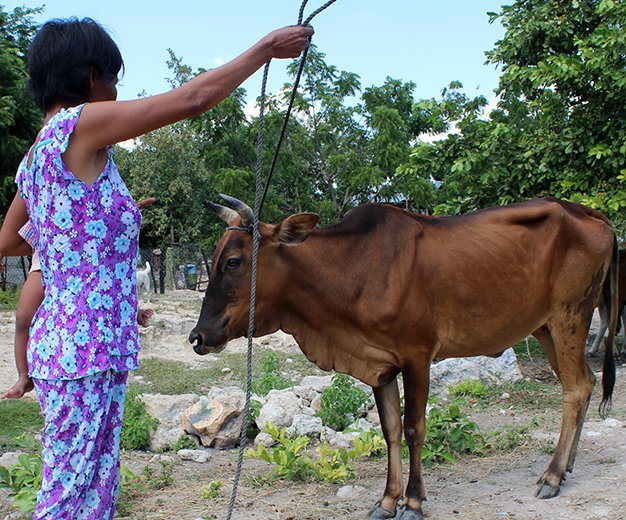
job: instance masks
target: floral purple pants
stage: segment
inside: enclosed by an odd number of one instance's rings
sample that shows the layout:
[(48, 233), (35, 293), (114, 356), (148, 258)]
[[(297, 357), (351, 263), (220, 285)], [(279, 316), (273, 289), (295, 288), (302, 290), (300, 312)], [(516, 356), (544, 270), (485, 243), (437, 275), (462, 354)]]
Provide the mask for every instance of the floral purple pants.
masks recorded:
[(43, 447), (43, 478), (36, 511), (32, 520), (113, 520), (119, 490), (120, 474), (119, 468), (120, 440), (126, 392), (127, 372), (117, 372), (110, 370), (76, 380), (34, 380), (45, 421), (42, 437)]

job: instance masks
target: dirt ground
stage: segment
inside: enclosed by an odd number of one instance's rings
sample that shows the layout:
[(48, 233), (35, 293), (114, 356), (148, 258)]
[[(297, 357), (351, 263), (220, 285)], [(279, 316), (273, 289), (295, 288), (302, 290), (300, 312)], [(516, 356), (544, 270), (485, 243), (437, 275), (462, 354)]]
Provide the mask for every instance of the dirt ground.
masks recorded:
[[(602, 422), (596, 412), (601, 394), (601, 384), (596, 385), (581, 438), (574, 471), (562, 485), (560, 495), (551, 500), (539, 500), (534, 497), (535, 483), (546, 468), (551, 456), (545, 448), (558, 434), (560, 414), (551, 409), (521, 410), (509, 409), (505, 400), (491, 412), (472, 415), (471, 419), (487, 430), (508, 425), (528, 425), (534, 418), (539, 426), (532, 430), (532, 436), (512, 452), (484, 457), (464, 457), (454, 465), (428, 466), (424, 471), (427, 500), (423, 505), (426, 518), (442, 520), (461, 519), (491, 520), (511, 518), (529, 520), (622, 520), (626, 518), (626, 367), (619, 367), (611, 417)], [(305, 520), (339, 518), (350, 520), (364, 519), (369, 509), (382, 493), (386, 474), (386, 459), (357, 461), (355, 469), (356, 478), (343, 485), (316, 483), (280, 482), (267, 487), (256, 487), (251, 478), (267, 471), (268, 467), (259, 461), (244, 458), (244, 466), (232, 520)], [(180, 462), (176, 455), (133, 452), (124, 454), (123, 463), (137, 474), (148, 464), (157, 475), (169, 461), (173, 461), (173, 484), (163, 488), (133, 492), (127, 500), (130, 512), (115, 518), (137, 520), (194, 520), (226, 518), (237, 460), (237, 451), (210, 450), (211, 459), (208, 463)], [(211, 356), (199, 357), (192, 350), (186, 338), (197, 317), (201, 295), (187, 290), (155, 296), (152, 306), (156, 311), (154, 325), (142, 333), (142, 357), (155, 356), (186, 361), (192, 368), (215, 360)], [(0, 313), (0, 387), (10, 386), (15, 378), (12, 351), (14, 316), (10, 313)], [(527, 377), (544, 381), (554, 380), (543, 359), (520, 367)], [(218, 498), (203, 498), (202, 489), (217, 479), (224, 483)], [(9, 504), (5, 494), (0, 494), (0, 518), (4, 518)], [(230, 351), (245, 351), (245, 341), (238, 341), (228, 347)], [(599, 360), (592, 360), (591, 367), (597, 374), (601, 369)], [(289, 350), (288, 342), (273, 342)]]

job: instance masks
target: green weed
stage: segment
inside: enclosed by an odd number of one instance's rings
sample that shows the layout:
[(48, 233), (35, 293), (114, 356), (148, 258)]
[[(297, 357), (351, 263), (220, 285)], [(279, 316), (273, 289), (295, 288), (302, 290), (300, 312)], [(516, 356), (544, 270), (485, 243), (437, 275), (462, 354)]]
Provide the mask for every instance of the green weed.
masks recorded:
[(450, 386), (449, 390), (452, 395), (462, 397), (480, 397), (484, 396), (487, 392), (487, 387), (479, 380), (472, 379), (463, 382), (455, 386)]
[(23, 434), (16, 441), (21, 449), (27, 452), (20, 455), (16, 464), (9, 468), (0, 465), (0, 489), (9, 489), (9, 496), (12, 500), (12, 508), (17, 508), (27, 515), (35, 512), (37, 501), (37, 493), (40, 488), (43, 474), (42, 447), (41, 442), (34, 439), (31, 435)]
[(323, 424), (337, 431), (342, 431), (359, 417), (359, 412), (364, 404), (368, 401), (368, 397), (366, 393), (355, 385), (353, 378), (344, 374), (334, 374), (332, 385), (323, 391), (321, 395), (320, 411), (316, 414), (322, 419)]
[[(260, 360), (261, 370), (261, 374), (252, 380), (252, 391), (257, 394), (263, 396), (267, 395), (272, 389), (283, 389), (293, 385), (293, 382), (285, 378), (280, 371), (280, 359), (276, 352), (270, 351), (266, 351), (262, 356)], [(244, 381), (244, 389), (246, 386), (246, 381)]]
[(209, 499), (214, 499), (221, 495), (221, 489), (224, 483), (218, 479), (210, 482), (208, 486), (203, 487), (201, 490), (201, 497)]
[(156, 427), (158, 423), (157, 419), (151, 417), (147, 412), (145, 403), (140, 399), (141, 393), (137, 386), (133, 385), (128, 387), (121, 436), (121, 444), (122, 448), (132, 450), (145, 450), (149, 444), (150, 436), (152, 432)]

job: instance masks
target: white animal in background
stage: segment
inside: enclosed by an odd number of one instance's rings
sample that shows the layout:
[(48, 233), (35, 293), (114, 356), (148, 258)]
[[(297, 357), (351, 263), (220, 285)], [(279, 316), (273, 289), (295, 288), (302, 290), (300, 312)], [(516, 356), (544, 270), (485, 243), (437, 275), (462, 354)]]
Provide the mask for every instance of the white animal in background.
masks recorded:
[(149, 262), (146, 262), (146, 268), (137, 270), (137, 285), (138, 297), (141, 297), (143, 291), (145, 297), (145, 302), (150, 303), (151, 286), (150, 279), (151, 267)]

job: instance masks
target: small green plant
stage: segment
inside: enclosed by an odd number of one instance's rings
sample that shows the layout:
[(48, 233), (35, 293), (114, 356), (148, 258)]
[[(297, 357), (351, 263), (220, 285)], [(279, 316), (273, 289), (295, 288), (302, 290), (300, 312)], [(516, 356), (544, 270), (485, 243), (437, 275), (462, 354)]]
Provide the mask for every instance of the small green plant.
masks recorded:
[(320, 411), (316, 414), (322, 419), (323, 424), (337, 431), (342, 431), (355, 420), (357, 419), (361, 408), (368, 400), (367, 394), (356, 386), (352, 378), (344, 374), (335, 374), (332, 381), (332, 385), (323, 391), (321, 395)]
[(463, 382), (455, 386), (449, 387), (449, 391), (455, 396), (464, 397), (480, 397), (484, 396), (487, 392), (487, 387), (480, 381), (475, 379), (471, 379)]
[(43, 474), (42, 447), (41, 443), (28, 434), (24, 434), (17, 439), (18, 445), (28, 452), (20, 455), (16, 464), (9, 468), (0, 465), (0, 489), (9, 489), (9, 497), (13, 500), (12, 508), (18, 508), (24, 513), (29, 514), (35, 512), (37, 501), (37, 494), (41, 486), (41, 482)]
[(221, 489), (224, 483), (218, 479), (217, 479), (210, 482), (208, 486), (203, 487), (201, 490), (201, 497), (209, 499), (214, 499), (221, 495)]
[(261, 374), (252, 380), (252, 389), (254, 393), (264, 396), (268, 394), (270, 390), (277, 389), (283, 389), (291, 386), (292, 382), (283, 377), (280, 372), (280, 361), (278, 356), (275, 352), (267, 351), (261, 358)]
[(189, 435), (183, 434), (179, 438), (175, 443), (172, 443), (170, 447), (171, 451), (177, 452), (183, 449), (196, 449), (198, 446), (196, 441), (193, 437)]
[(246, 434), (249, 439), (254, 439), (260, 431), (256, 422), (261, 410), (262, 406), (261, 402), (255, 399), (251, 399), (250, 404), (249, 416), (248, 421), (248, 425)]
[[(481, 452), (486, 443), (484, 437), (478, 433), (478, 426), (460, 411), (459, 402), (456, 401), (448, 405), (447, 410), (433, 405), (426, 419), (426, 432), (424, 445), (422, 451), (422, 462), (426, 464), (447, 460), (452, 463), (457, 463), (454, 454), (475, 453)], [(408, 449), (403, 440), (403, 455), (408, 456)], [(431, 404), (436, 403), (436, 399), (432, 399)]]
[(176, 463), (168, 461), (160, 461), (161, 466), (160, 471), (155, 470), (152, 466), (145, 466), (142, 471), (141, 477), (150, 489), (159, 490), (169, 487), (174, 484), (173, 470)]
[(367, 431), (361, 428), (357, 426), (355, 429), (347, 429), (346, 432), (358, 432), (358, 436), (354, 440), (354, 447), (350, 454), (352, 458), (365, 457), (379, 458), (385, 455), (387, 451), (387, 446), (381, 429), (371, 429)]
[(249, 457), (264, 460), (275, 465), (268, 475), (268, 479), (277, 479), (284, 478), (288, 480), (300, 480), (307, 481), (312, 475), (312, 460), (304, 453), (309, 444), (309, 437), (299, 436), (293, 439), (286, 436), (286, 428), (283, 428), (279, 431), (277, 427), (270, 422), (268, 422), (264, 431), (271, 435), (277, 443), (277, 446), (268, 451), (263, 445), (259, 445), (257, 450), (250, 448), (246, 450), (245, 454)]
[(307, 450), (310, 446), (310, 438), (303, 436), (292, 438), (287, 437), (285, 427), (280, 430), (268, 421), (265, 431), (273, 437), (277, 444), (269, 450), (260, 444), (257, 450), (250, 448), (245, 453), (248, 457), (265, 460), (274, 466), (266, 476), (256, 481), (262, 484), (279, 479), (296, 480), (317, 480), (335, 483), (343, 482), (353, 476), (353, 468), (351, 462), (361, 454), (353, 450), (349, 452), (342, 448), (336, 450), (331, 448), (326, 442), (316, 448), (317, 457), (313, 458), (307, 454)]
[(140, 399), (141, 393), (136, 386), (132, 385), (128, 388), (121, 435), (121, 445), (124, 449), (135, 450), (143, 450), (148, 446), (151, 433), (157, 428), (158, 420), (150, 416), (147, 411), (145, 402)]

